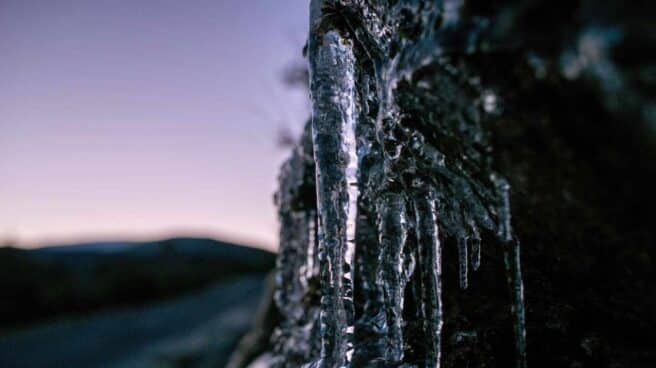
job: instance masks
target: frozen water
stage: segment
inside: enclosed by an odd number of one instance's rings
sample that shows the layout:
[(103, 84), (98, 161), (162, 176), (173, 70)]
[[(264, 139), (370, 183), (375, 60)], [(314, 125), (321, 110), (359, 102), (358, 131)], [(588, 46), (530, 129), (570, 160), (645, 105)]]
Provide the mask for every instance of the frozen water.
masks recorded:
[[(277, 198), (281, 223), (281, 236), (276, 301), (283, 318), (273, 335), (274, 355), (271, 366), (284, 367), (417, 366), (440, 367), (443, 354), (443, 262), (458, 265), (459, 285), (464, 293), (472, 281), (470, 271), (480, 269), (482, 233), (487, 234), (485, 246), (496, 246), (503, 250), (509, 287), (518, 367), (526, 367), (524, 305), (518, 242), (511, 228), (510, 188), (505, 178), (491, 169), (490, 145), (483, 123), (501, 113), (498, 99), (476, 75), (471, 75), (451, 61), (452, 55), (466, 55), (475, 51), (488, 22), (481, 18), (466, 22), (461, 17), (462, 0), (438, 2), (422, 1), (346, 1), (312, 0), (310, 7), (310, 33), (307, 47), (313, 120), (288, 162), (283, 166)], [(456, 244), (458, 260), (443, 259), (442, 245), (449, 240)]]
[[(353, 352), (354, 319), (355, 315), (353, 300), (353, 273), (355, 249), (355, 224), (357, 213), (357, 178), (358, 162), (355, 136), (356, 120), (355, 61), (352, 42), (341, 36), (337, 29), (321, 32), (317, 30), (310, 35), (309, 43), (310, 89), (313, 106), (312, 117), (312, 136), (316, 174), (317, 207), (319, 218), (319, 252), (321, 288), (322, 292), (320, 317), (321, 331), (321, 354), (322, 364), (331, 367), (348, 366)], [(321, 1), (313, 1), (310, 24), (317, 28), (322, 19)]]

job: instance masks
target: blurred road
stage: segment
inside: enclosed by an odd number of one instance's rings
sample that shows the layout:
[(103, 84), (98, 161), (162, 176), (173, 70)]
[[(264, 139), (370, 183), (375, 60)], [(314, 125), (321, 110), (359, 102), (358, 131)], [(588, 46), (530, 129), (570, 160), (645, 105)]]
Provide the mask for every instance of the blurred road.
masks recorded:
[(56, 321), (0, 337), (0, 368), (45, 368), (146, 367), (204, 366), (204, 360), (223, 361), (241, 333), (249, 327), (264, 288), (264, 275), (241, 277), (180, 298), (140, 307), (104, 311), (81, 318)]

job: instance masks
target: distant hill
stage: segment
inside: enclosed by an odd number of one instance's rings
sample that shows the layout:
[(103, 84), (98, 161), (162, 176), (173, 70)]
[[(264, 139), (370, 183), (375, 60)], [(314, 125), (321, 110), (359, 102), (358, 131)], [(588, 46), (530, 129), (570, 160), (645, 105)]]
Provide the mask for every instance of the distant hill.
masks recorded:
[(29, 250), (10, 247), (0, 248), (0, 331), (26, 323), (62, 315), (72, 315), (89, 312), (110, 306), (138, 304), (194, 290), (213, 282), (229, 279), (249, 273), (265, 273), (274, 266), (275, 254), (263, 250), (204, 238), (173, 238), (151, 242), (101, 242), (53, 246)]

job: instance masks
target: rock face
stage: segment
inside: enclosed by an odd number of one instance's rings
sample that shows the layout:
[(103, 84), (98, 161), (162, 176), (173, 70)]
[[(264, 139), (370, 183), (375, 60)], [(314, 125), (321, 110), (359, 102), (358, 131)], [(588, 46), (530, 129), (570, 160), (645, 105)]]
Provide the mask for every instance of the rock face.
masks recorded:
[(275, 367), (476, 367), (538, 367), (654, 366), (656, 291), (649, 279), (654, 277), (654, 216), (656, 105), (654, 101), (656, 61), (646, 51), (653, 48), (655, 31), (648, 13), (653, 5), (627, 7), (616, 1), (575, 1), (560, 5), (545, 1), (450, 1), (311, 0), (310, 31), (307, 49), (313, 116), (292, 156), (282, 168), (277, 198), (282, 226), (275, 301), (281, 319), (272, 325), (271, 340), (252, 348), (267, 355), (257, 363)]

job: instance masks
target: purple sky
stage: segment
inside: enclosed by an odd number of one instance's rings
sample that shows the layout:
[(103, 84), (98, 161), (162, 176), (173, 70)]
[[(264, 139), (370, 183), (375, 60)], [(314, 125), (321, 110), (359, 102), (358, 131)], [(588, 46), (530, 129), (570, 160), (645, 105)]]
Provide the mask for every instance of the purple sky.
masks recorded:
[(11, 239), (29, 247), (44, 243), (113, 238), (149, 238), (178, 234), (197, 234), (237, 240), (275, 248), (278, 227), (272, 199), (279, 164), (288, 152), (275, 146), (277, 135), (282, 126), (299, 132), (308, 110), (305, 91), (288, 89), (281, 81), (282, 70), (291, 63), (300, 61), (307, 25), (307, 0), (40, 0), (0, 0), (0, 240)]

